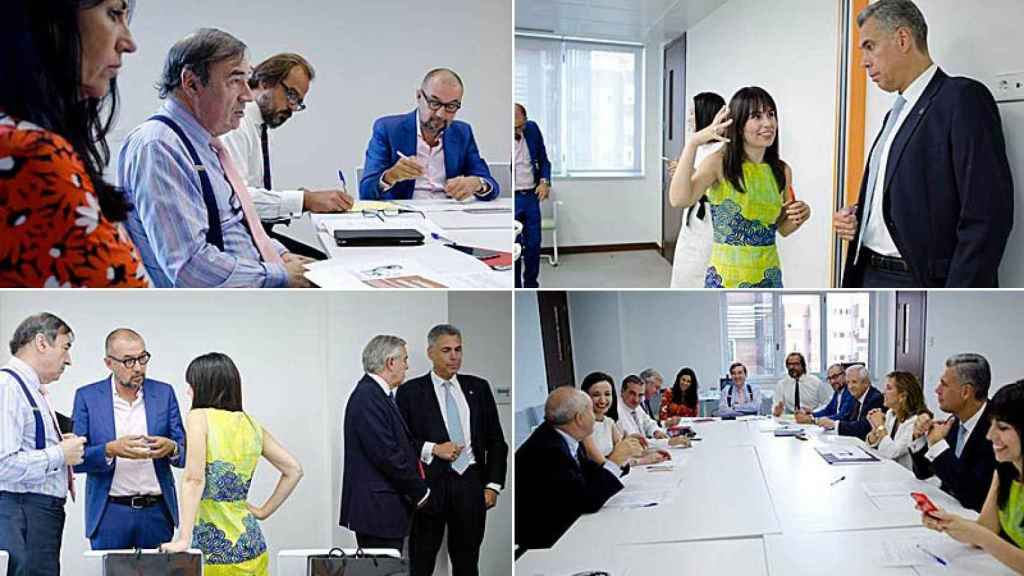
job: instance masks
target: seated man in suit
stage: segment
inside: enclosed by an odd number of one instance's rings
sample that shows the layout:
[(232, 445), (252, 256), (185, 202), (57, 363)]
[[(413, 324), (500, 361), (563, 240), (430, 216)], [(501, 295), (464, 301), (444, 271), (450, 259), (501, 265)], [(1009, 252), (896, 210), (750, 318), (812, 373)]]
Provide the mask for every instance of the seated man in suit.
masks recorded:
[(505, 482), (508, 446), (504, 439), (495, 401), (487, 380), (460, 373), (463, 353), (461, 331), (454, 326), (442, 323), (429, 331), (427, 353), (433, 365), (431, 373), (404, 383), (395, 397), (414, 439), (414, 446), (426, 468), (426, 479), (434, 495), (429, 504), (415, 513), (409, 543), (411, 576), (428, 576), (434, 573), (435, 559), (448, 526), (448, 549), (453, 576), (478, 575), (479, 550), (483, 540), (487, 510), (494, 507)]
[(629, 458), (637, 456), (643, 451), (637, 439), (627, 438), (616, 444), (603, 465), (599, 465), (585, 457), (581, 441), (592, 434), (594, 427), (593, 405), (589, 395), (571, 387), (560, 387), (549, 395), (545, 404), (545, 421), (533, 431), (516, 452), (515, 544), (520, 550), (551, 547), (580, 515), (594, 512), (623, 487), (619, 477), (629, 471), (624, 466)]
[(178, 506), (171, 466), (183, 468), (185, 463), (185, 435), (178, 404), (172, 387), (166, 383), (145, 378), (150, 355), (141, 336), (132, 329), (120, 328), (107, 335), (104, 361), (111, 373), (107, 378), (78, 389), (75, 394), (73, 417), (75, 434), (88, 438), (83, 463), (75, 467), (76, 472), (88, 474), (86, 486), (86, 534), (94, 550), (155, 548), (161, 543), (171, 540), (178, 521)]
[(499, 186), (490, 173), (487, 164), (480, 156), (470, 125), (454, 119), (461, 106), (464, 88), (461, 78), (452, 70), (439, 68), (428, 72), (416, 94), (417, 109), (406, 114), (383, 117), (374, 122), (372, 136), (366, 151), (363, 174), (360, 183), (360, 198), (366, 200), (440, 199), (449, 198), (460, 200), (475, 197), (481, 200), (492, 200), (500, 194)]
[(853, 401), (848, 412), (838, 418), (824, 417), (816, 419), (817, 424), (828, 430), (835, 430), (840, 436), (854, 436), (863, 440), (873, 427), (867, 418), (867, 414), (874, 408), (882, 409), (884, 399), (882, 393), (872, 386), (869, 372), (863, 364), (856, 364), (847, 368), (846, 373), (847, 388)]
[(405, 341), (395, 336), (379, 335), (371, 339), (362, 352), (362, 363), (365, 373), (348, 399), (344, 419), (344, 464), (339, 524), (355, 532), (358, 546), (364, 548), (387, 548), (401, 551), (414, 509), (422, 507), (431, 495), (424, 478), (413, 443), (413, 438), (395, 402), (395, 390), (403, 383), (408, 366), (408, 358)]
[(829, 367), (826, 374), (828, 383), (833, 390), (833, 395), (828, 404), (818, 410), (811, 412), (800, 408), (795, 414), (795, 420), (799, 423), (811, 424), (820, 418), (830, 418), (834, 420), (845, 420), (853, 405), (853, 399), (847, 387), (846, 373), (841, 364), (835, 363)]
[(950, 77), (932, 61), (928, 47), (928, 27), (923, 15), (912, 0), (879, 0), (866, 6), (858, 17), (862, 63), (872, 80), (886, 93), (898, 93), (871, 150), (857, 205), (845, 207), (832, 217), (839, 238), (850, 241), (841, 286), (870, 288), (997, 287), (998, 271), (1013, 223), (1013, 185), (998, 106), (983, 83), (964, 77)]
[(945, 361), (945, 369), (936, 388), (940, 410), (954, 415), (943, 422), (933, 422), (929, 414), (921, 414), (916, 420), (914, 434), (915, 440), (911, 447), (914, 474), (921, 479), (936, 475), (941, 481), (941, 488), (956, 498), (963, 506), (980, 512), (990, 485), (996, 462), (991, 442), (986, 439), (991, 421), (987, 413), (987, 395), (991, 377), (988, 361), (978, 353), (956, 354)]

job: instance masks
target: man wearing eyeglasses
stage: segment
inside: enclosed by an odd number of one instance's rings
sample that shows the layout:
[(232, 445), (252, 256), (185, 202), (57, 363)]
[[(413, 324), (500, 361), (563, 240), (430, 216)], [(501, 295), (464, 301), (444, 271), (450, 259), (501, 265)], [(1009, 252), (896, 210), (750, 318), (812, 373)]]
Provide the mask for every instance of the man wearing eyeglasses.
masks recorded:
[(282, 243), (290, 252), (317, 259), (325, 259), (326, 255), (314, 248), (272, 230), (273, 226), (279, 223), (287, 225), (292, 219), (300, 217), (303, 212), (326, 213), (342, 212), (351, 208), (354, 199), (342, 189), (315, 190), (274, 188), (273, 184), (270, 155), (270, 131), (283, 125), (295, 113), (307, 109), (304, 101), (315, 75), (313, 67), (301, 55), (281, 52), (256, 65), (248, 82), (254, 101), (247, 103), (238, 128), (226, 134), (222, 138), (250, 192), (257, 211), (268, 234)]
[(500, 194), (499, 185), (492, 177), (485, 161), (481, 158), (470, 125), (454, 119), (461, 106), (464, 89), (461, 78), (451, 69), (439, 68), (429, 71), (416, 93), (417, 109), (407, 114), (383, 117), (375, 121), (365, 157), (364, 170), (360, 183), (360, 198), (368, 200), (435, 199), (452, 198), (458, 200), (471, 199), (492, 200)]
[(185, 463), (185, 435), (175, 394), (171, 385), (146, 378), (146, 371), (151, 356), (142, 337), (132, 329), (118, 328), (106, 337), (104, 362), (112, 373), (106, 378), (78, 389), (75, 394), (73, 417), (75, 433), (88, 438), (83, 461), (74, 471), (88, 474), (86, 485), (86, 534), (94, 550), (154, 548), (171, 539), (178, 520), (178, 506), (171, 466), (183, 468)]

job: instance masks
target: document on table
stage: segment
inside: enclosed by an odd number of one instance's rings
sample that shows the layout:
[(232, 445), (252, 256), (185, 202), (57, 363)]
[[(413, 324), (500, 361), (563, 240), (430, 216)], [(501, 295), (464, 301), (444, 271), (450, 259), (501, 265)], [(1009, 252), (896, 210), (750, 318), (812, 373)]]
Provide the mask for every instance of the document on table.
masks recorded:
[(482, 201), (474, 199), (465, 201), (460, 201), (449, 198), (441, 199), (413, 200), (394, 202), (394, 204), (400, 207), (427, 213), (452, 211), (493, 210), (501, 210), (511, 213), (514, 207), (512, 198), (499, 198), (492, 201)]
[(878, 462), (878, 458), (868, 453), (860, 447), (854, 446), (831, 445), (829, 446), (817, 446), (814, 448), (829, 464), (836, 465)]
[(448, 230), (471, 229), (500, 229), (505, 228), (512, 229), (515, 221), (513, 211), (500, 209), (493, 211), (481, 209), (480, 213), (467, 210), (459, 212), (448, 211), (432, 213), (430, 217), (431, 221), (442, 228)]
[(887, 482), (867, 482), (862, 485), (864, 491), (870, 497), (897, 496), (910, 498), (909, 493), (916, 491), (921, 491), (921, 486), (917, 481), (911, 480)]
[(908, 537), (881, 541), (876, 549), (878, 564), (885, 567), (929, 566), (944, 567), (935, 557), (941, 558), (948, 565), (956, 561), (973, 556), (986, 555), (983, 551), (958, 542), (947, 536), (939, 534), (930, 534), (917, 537)]
[(640, 491), (624, 490), (607, 501), (604, 508), (634, 509), (654, 507), (669, 502), (672, 496), (672, 491), (664, 490), (650, 490)]
[(507, 276), (491, 270), (479, 260), (438, 243), (430, 243), (419, 246), (392, 248), (347, 248), (339, 257), (307, 265), (306, 277), (320, 287), (334, 289), (400, 288), (420, 288), (509, 289)]

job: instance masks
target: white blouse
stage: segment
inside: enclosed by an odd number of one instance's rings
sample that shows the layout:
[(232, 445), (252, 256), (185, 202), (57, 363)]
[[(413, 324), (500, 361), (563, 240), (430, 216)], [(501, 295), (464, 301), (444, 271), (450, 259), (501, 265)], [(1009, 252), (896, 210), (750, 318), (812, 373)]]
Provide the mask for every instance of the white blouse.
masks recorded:
[(913, 434), (914, 426), (917, 416), (911, 416), (905, 422), (900, 423), (894, 438), (892, 436), (892, 431), (896, 423), (895, 410), (886, 411), (884, 425), (887, 432), (874, 448), (884, 457), (893, 460), (912, 471), (912, 462), (910, 447), (913, 442)]
[(606, 456), (610, 454), (614, 448), (613, 441), (613, 430), (617, 425), (614, 419), (606, 415), (604, 419), (599, 421), (595, 420), (594, 430), (592, 436), (599, 451)]

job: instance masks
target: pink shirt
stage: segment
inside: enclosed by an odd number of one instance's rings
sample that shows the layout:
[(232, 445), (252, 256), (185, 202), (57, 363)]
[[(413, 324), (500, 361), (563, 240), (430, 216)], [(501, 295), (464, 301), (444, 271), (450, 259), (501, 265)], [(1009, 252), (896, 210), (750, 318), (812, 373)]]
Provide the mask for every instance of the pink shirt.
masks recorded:
[(413, 199), (443, 199), (448, 197), (445, 191), (446, 177), (445, 160), (443, 146), (443, 132), (438, 135), (438, 141), (436, 146), (432, 147), (423, 138), (418, 113), (416, 117), (417, 137), (417, 148), (416, 159), (425, 169), (425, 174), (415, 179)]

